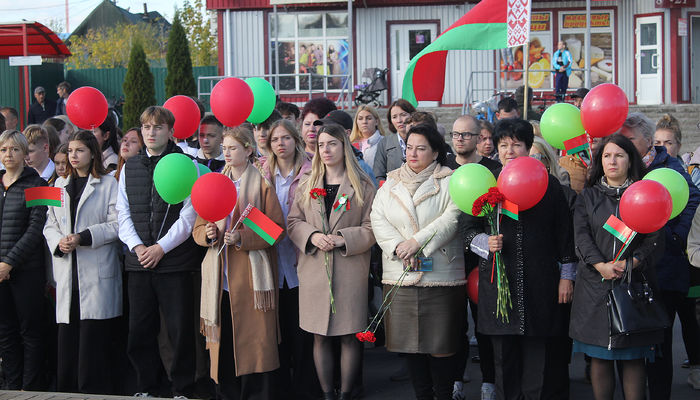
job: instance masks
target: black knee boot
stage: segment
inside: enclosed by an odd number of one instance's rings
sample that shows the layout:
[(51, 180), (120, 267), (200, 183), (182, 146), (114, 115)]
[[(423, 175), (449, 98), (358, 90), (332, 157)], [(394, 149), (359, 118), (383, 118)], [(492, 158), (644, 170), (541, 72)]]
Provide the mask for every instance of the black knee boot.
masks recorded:
[(430, 372), (432, 377), (432, 382), (437, 400), (451, 400), (455, 379), (453, 378), (457, 375), (458, 361), (458, 357), (456, 354), (448, 357), (429, 357)]
[(433, 386), (433, 381), (431, 375), (431, 370), (429, 360), (429, 355), (425, 354), (406, 354), (405, 358), (407, 367), (411, 381), (417, 400), (433, 400), (434, 395)]

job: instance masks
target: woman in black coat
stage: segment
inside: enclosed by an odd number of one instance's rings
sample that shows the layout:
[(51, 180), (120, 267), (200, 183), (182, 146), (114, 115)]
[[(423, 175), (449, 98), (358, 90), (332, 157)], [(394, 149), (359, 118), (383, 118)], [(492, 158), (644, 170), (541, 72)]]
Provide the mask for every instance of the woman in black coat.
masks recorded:
[(575, 234), (579, 263), (571, 313), (570, 335), (574, 340), (574, 352), (583, 352), (592, 358), (591, 377), (595, 399), (613, 399), (615, 384), (614, 360), (620, 360), (622, 367), (622, 383), (626, 399), (645, 399), (646, 373), (645, 358), (654, 359), (654, 346), (663, 340), (663, 330), (609, 337), (606, 298), (607, 291), (615, 286), (614, 281), (622, 277), (627, 259), (632, 257), (635, 274), (642, 271), (654, 289), (656, 276), (654, 266), (664, 249), (664, 235), (659, 231), (649, 234), (638, 234), (616, 263), (612, 261), (624, 244), (603, 228), (611, 214), (619, 218), (619, 201), (626, 188), (644, 176), (643, 163), (632, 142), (623, 135), (611, 135), (602, 140), (595, 155), (586, 185), (578, 196), (574, 216)]
[(41, 178), (33, 168), (24, 167), (24, 159), (28, 151), (28, 143), (26, 137), (18, 131), (5, 131), (0, 137), (0, 160), (7, 170), (0, 171), (2, 182), (2, 196), (0, 200), (0, 350), (9, 390), (43, 390), (42, 365), (44, 358), (43, 319), (43, 301), (46, 281), (45, 277), (44, 238), (42, 232), (47, 212), (47, 206), (26, 207), (25, 189), (40, 186), (47, 186), (47, 182)]
[[(564, 303), (571, 302), (571, 289), (576, 259), (574, 248), (572, 217), (563, 191), (557, 178), (549, 175), (548, 186), (543, 198), (534, 207), (520, 212), (518, 221), (507, 217), (501, 218), (500, 235), (492, 235), (483, 218), (478, 218), (465, 214), (460, 215), (460, 235), (465, 246), (482, 258), (479, 270), (478, 332), (492, 336), (496, 371), (496, 397), (500, 399), (541, 398), (544, 382), (545, 351), (556, 351), (547, 339), (565, 333), (567, 324)], [(527, 157), (534, 138), (532, 126), (522, 119), (505, 119), (495, 125), (493, 140), (505, 168), (516, 157)], [(496, 315), (498, 287), (495, 279), (491, 281), (493, 258), (495, 251), (501, 251), (509, 284), (512, 307), (508, 311), (509, 318), (506, 322)]]

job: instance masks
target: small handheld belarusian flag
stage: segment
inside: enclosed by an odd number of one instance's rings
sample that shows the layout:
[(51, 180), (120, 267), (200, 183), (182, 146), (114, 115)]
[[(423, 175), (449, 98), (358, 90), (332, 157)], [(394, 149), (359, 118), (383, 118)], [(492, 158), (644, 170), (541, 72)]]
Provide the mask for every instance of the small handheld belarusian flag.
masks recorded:
[(572, 155), (583, 151), (587, 151), (591, 148), (587, 138), (586, 134), (580, 136), (567, 140), (563, 142), (567, 153)]
[(504, 200), (501, 204), (501, 213), (517, 221), (519, 219), (518, 208), (517, 204), (511, 202), (507, 200)]
[(48, 206), (63, 207), (65, 199), (64, 198), (64, 191), (62, 188), (56, 187), (41, 186), (32, 188), (25, 189), (26, 207), (29, 208), (35, 206)]
[(606, 230), (614, 236), (619, 240), (624, 243), (631, 237), (634, 232), (631, 228), (627, 227), (625, 223), (613, 215), (611, 215), (606, 222), (603, 227)]
[(603, 228), (609, 232), (619, 240), (623, 242), (624, 244), (620, 249), (615, 257), (613, 261), (618, 261), (623, 253), (635, 237), (637, 232), (626, 226), (626, 224), (622, 221), (613, 215), (611, 215), (604, 225)]
[(241, 215), (237, 224), (243, 223), (272, 246), (282, 233), (283, 229), (258, 209), (251, 204), (249, 204)]

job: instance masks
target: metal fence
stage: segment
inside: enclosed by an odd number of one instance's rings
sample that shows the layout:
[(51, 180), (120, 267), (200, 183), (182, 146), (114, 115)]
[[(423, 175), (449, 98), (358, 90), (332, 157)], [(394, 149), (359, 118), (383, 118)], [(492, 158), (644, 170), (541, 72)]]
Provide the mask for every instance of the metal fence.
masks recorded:
[[(339, 94), (335, 104), (341, 109), (351, 109), (353, 105), (352, 100), (352, 92), (349, 88), (351, 80), (349, 75), (322, 75), (311, 73), (305, 74), (267, 74), (243, 76), (236, 76), (237, 78), (244, 79), (255, 77), (260, 77), (269, 81), (275, 90), (277, 95), (280, 95), (279, 84), (280, 79), (285, 78), (301, 79), (305, 77), (308, 84), (308, 100), (311, 100), (315, 94), (322, 94), (325, 98), (329, 94)], [(228, 77), (224, 76), (199, 76), (197, 83), (198, 89), (198, 97), (208, 105), (210, 96), (213, 88), (219, 81)], [(332, 78), (342, 78), (342, 86), (339, 92), (337, 91), (328, 91), (327, 79)], [(322, 89), (314, 88), (315, 82), (324, 78)], [(301, 94), (301, 92), (292, 92), (290, 93)], [(307, 93), (306, 90), (302, 93)]]

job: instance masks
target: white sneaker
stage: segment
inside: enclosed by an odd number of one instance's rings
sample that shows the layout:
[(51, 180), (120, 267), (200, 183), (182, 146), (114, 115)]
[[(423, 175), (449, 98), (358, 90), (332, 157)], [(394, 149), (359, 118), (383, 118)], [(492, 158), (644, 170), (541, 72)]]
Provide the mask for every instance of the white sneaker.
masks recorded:
[(463, 389), (463, 383), (458, 381), (455, 381), (454, 383), (452, 396), (452, 400), (466, 400), (466, 397), (464, 396)]
[(175, 399), (179, 399), (185, 400), (189, 399), (185, 396), (176, 396), (172, 398)]
[(132, 397), (143, 398), (152, 398), (154, 397), (150, 395), (146, 392), (139, 392), (133, 395), (135, 396)]
[(481, 394), (481, 400), (495, 400), (496, 398), (494, 385), (489, 383), (484, 383), (483, 385), (482, 383)]
[(691, 385), (696, 390), (700, 390), (700, 367), (692, 367), (690, 370), (688, 380), (687, 378), (687, 383)]

